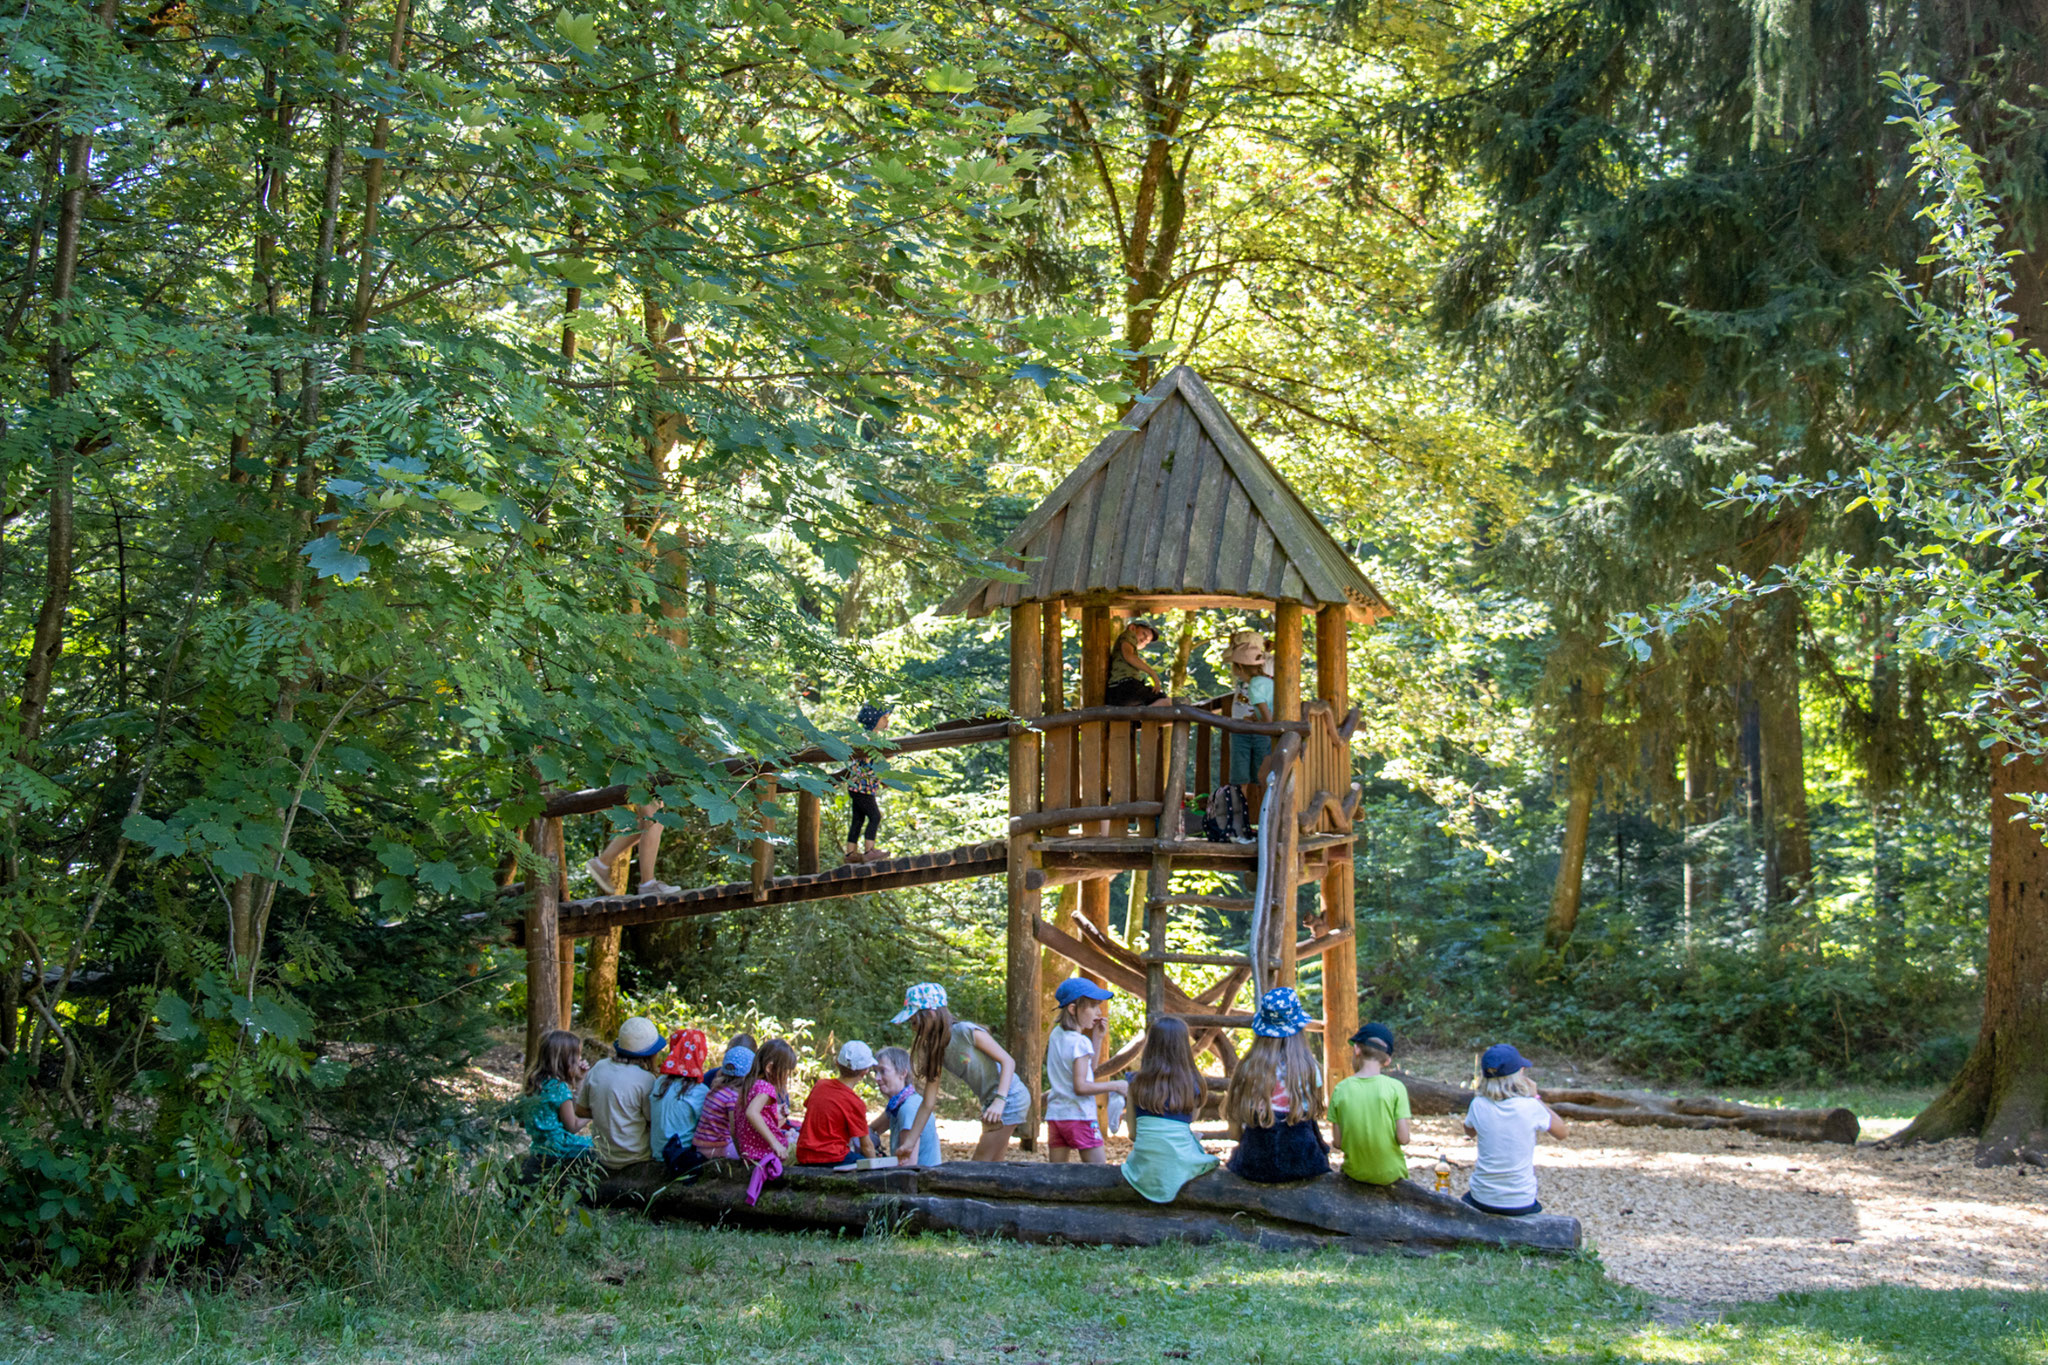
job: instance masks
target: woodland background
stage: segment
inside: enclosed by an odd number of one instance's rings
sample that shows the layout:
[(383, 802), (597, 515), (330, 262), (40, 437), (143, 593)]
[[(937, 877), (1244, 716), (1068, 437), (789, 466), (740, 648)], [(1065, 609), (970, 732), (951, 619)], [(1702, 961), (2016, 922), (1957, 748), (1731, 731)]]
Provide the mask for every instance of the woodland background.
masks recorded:
[[(543, 788), (637, 782), (667, 801), (666, 881), (725, 880), (764, 812), (717, 760), (847, 739), (862, 699), (894, 698), (903, 730), (1002, 705), (1000, 626), (927, 614), (1166, 366), (1195, 365), (1399, 610), (1352, 641), (1364, 803), (1357, 911), (1366, 1013), (1448, 1047), (1508, 1037), (1675, 1081), (1956, 1080), (1925, 1131), (1984, 1133), (1990, 1157), (2048, 1148), (2048, 1011), (2039, 834), (2011, 816), (2041, 780), (2034, 580), (2042, 498), (2029, 345), (2044, 329), (2039, 6), (1848, 0), (1112, 4), (605, 2), (586, 12), (506, 3), (31, 0), (0, 18), (0, 638), (8, 678), (0, 721), (0, 1235), (9, 1272), (118, 1280), (314, 1245), (349, 1198), (363, 1144), (466, 1152), (490, 1129), (440, 1084), (522, 1006), (497, 896)], [(1000, 1013), (1000, 887), (970, 884), (630, 935), (618, 970), (629, 998), (663, 1018), (875, 1037), (908, 980), (948, 980), (967, 1014)], [(898, 765), (885, 842), (908, 849), (987, 838), (1003, 802), (992, 754)], [(572, 823), (572, 850), (602, 843), (610, 816)]]

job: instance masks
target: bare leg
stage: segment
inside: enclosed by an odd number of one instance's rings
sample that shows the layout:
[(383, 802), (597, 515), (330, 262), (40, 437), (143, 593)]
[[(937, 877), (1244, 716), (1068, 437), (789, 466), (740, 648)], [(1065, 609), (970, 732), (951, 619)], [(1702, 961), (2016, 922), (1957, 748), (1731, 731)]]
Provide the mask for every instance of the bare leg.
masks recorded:
[(597, 856), (595, 861), (609, 868), (630, 847), (637, 843), (639, 847), (641, 881), (652, 879), (662, 833), (662, 825), (650, 816), (661, 807), (657, 805), (632, 807), (638, 819), (637, 830), (616, 835)]
[(1083, 1164), (1098, 1165), (1106, 1165), (1106, 1146), (1079, 1151), (1079, 1159)]
[(975, 1149), (974, 1160), (981, 1161), (1001, 1162), (1005, 1160), (1011, 1136), (1015, 1129), (1015, 1125), (984, 1125)]
[[(1048, 1145), (1048, 1162), (1052, 1164), (1064, 1164), (1068, 1162), (1074, 1150), (1062, 1146)], [(977, 1157), (978, 1159), (979, 1148), (977, 1148)]]

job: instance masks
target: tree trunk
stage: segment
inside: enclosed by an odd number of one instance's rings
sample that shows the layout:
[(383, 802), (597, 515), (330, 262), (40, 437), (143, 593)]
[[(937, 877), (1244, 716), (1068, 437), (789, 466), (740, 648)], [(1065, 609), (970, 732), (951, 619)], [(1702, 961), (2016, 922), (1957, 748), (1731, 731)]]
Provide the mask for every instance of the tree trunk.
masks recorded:
[(1713, 903), (1717, 895), (1711, 851), (1705, 846), (1702, 831), (1712, 827), (1716, 816), (1716, 756), (1697, 726), (1686, 743), (1684, 778), (1685, 860), (1683, 882), (1682, 948), (1690, 962), (1694, 936), (1700, 918)]
[(1580, 909), (1591, 811), (1600, 773), (1592, 752), (1591, 731), (1600, 721), (1604, 707), (1604, 679), (1595, 671), (1575, 685), (1576, 721), (1569, 776), (1569, 798), (1557, 872), (1544, 935), (1545, 948), (1552, 951), (1562, 948), (1574, 932)]
[(1765, 624), (1756, 690), (1767, 904), (1776, 910), (1795, 902), (1805, 891), (1812, 877), (1812, 857), (1805, 782), (1798, 645), (1799, 606), (1796, 598), (1783, 594)]
[(621, 933), (620, 927), (596, 930), (590, 937), (584, 977), (583, 1015), (585, 1027), (596, 1036), (606, 1039), (614, 1037), (624, 1019), (618, 991)]
[(1896, 1144), (1976, 1136), (1978, 1165), (2010, 1164), (2017, 1159), (2048, 1166), (2048, 849), (2039, 830), (2015, 816), (2022, 809), (2014, 797), (2048, 790), (2048, 761), (2015, 753), (2002, 744), (1992, 750), (1988, 939), (1983, 1020), (1974, 1050), (1946, 1091), (1889, 1143)]

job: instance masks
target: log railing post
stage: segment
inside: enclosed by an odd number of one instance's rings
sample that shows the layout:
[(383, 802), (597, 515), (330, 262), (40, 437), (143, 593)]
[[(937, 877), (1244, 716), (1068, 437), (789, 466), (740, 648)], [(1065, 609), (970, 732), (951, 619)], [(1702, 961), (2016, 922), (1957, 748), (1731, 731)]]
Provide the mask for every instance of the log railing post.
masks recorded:
[[(1146, 1006), (1148, 1026), (1166, 1011), (1167, 997), (1165, 956), (1168, 951), (1168, 898), (1171, 892), (1173, 861), (1169, 853), (1156, 848), (1147, 882), (1148, 894), (1145, 907), (1147, 961), (1146, 966)], [(1174, 839), (1183, 806), (1190, 726), (1184, 722), (1176, 722), (1171, 726), (1162, 786), (1162, 812), (1156, 823), (1159, 839)]]
[(797, 870), (799, 874), (812, 874), (821, 871), (822, 804), (818, 794), (804, 789), (798, 795), (797, 858)]
[(529, 874), (530, 893), (525, 926), (527, 1007), (526, 1062), (529, 1068), (538, 1060), (540, 1039), (560, 1026), (557, 946), (559, 899), (557, 879), (553, 874), (556, 857), (551, 841), (557, 822), (539, 818), (529, 829), (527, 841), (540, 866)]
[(768, 811), (772, 809), (778, 793), (778, 785), (773, 775), (763, 775), (757, 792), (762, 806), (761, 827), (764, 834), (753, 841), (752, 889), (755, 903), (765, 902), (767, 881), (774, 875), (774, 847), (768, 836), (775, 831), (775, 821)]
[[(1341, 1076), (1349, 1058), (1348, 1040), (1359, 1024), (1355, 924), (1355, 864), (1350, 861), (1333, 861), (1321, 882), (1320, 899), (1325, 935), (1342, 935), (1322, 956), (1324, 1035), (1327, 1075)], [(1318, 611), (1316, 638), (1317, 692), (1329, 704), (1333, 720), (1346, 716), (1350, 710), (1348, 660), (1349, 613), (1343, 606), (1328, 606)], [(1332, 796), (1344, 801), (1351, 786), (1350, 748), (1333, 726)]]

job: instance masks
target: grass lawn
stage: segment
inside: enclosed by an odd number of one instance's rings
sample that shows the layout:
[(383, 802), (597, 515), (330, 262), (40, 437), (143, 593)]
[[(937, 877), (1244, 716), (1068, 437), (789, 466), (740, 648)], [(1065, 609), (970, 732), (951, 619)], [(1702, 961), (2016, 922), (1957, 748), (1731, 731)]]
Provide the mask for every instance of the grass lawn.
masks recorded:
[(0, 1303), (0, 1362), (47, 1365), (121, 1361), (192, 1365), (245, 1361), (586, 1362), (1062, 1362), (1495, 1362), (1972, 1362), (1981, 1365), (2048, 1365), (2048, 1296), (1887, 1290), (1792, 1296), (1709, 1320), (1665, 1325), (1650, 1300), (1606, 1281), (1596, 1260), (1546, 1261), (1493, 1252), (1434, 1256), (1273, 1255), (1229, 1248), (1055, 1249), (942, 1238), (837, 1238), (722, 1232), (599, 1214), (590, 1223), (509, 1251), (457, 1239), (435, 1257), (432, 1237), (394, 1227), (388, 1239), (363, 1245), (332, 1288), (243, 1284), (209, 1292), (92, 1296), (28, 1293)]

